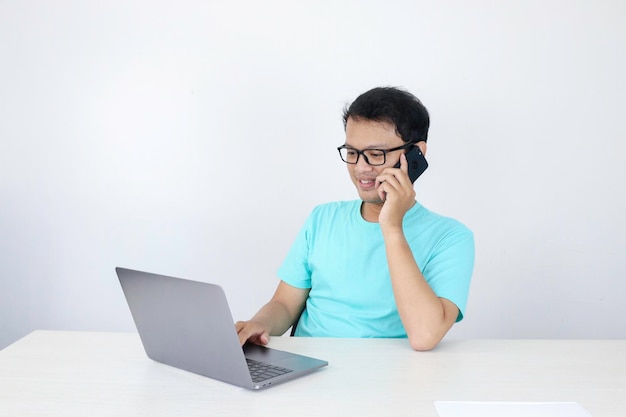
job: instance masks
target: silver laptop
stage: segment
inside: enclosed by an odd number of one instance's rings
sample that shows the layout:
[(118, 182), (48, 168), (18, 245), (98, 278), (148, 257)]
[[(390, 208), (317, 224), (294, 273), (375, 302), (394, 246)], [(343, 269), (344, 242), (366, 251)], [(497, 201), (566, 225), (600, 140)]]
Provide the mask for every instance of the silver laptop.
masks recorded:
[(327, 365), (326, 361), (247, 343), (241, 348), (230, 310), (223, 290), (219, 285), (165, 276), (118, 267), (116, 271), (147, 356), (156, 361), (181, 369), (249, 389), (262, 389), (305, 374)]

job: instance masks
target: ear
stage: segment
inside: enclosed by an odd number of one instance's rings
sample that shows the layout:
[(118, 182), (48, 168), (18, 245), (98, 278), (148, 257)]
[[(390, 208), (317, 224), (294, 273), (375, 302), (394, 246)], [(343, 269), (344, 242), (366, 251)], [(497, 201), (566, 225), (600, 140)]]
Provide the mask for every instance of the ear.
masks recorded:
[(424, 141), (419, 141), (421, 142), (417, 142), (416, 145), (417, 146), (419, 147), (421, 151), (424, 156), (426, 155), (427, 147), (427, 143)]

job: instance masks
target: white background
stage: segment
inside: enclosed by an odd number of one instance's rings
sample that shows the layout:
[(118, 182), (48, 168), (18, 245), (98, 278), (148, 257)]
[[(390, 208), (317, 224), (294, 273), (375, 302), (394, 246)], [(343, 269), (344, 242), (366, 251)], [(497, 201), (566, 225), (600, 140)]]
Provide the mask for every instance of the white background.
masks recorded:
[(454, 327), (449, 338), (626, 338), (626, 197), (625, 141), (626, 137), (626, 3), (622, 1), (323, 1), (72, 1), (0, 0), (0, 348), (35, 329), (135, 330), (113, 269), (116, 265), (223, 284), (236, 319), (247, 319), (270, 297), (277, 283), (276, 271), (306, 216), (317, 203), (358, 198), (334, 147), (344, 143), (341, 110), (359, 94), (377, 85), (403, 86), (423, 100), (433, 118), (427, 157), (431, 166), (417, 184), (418, 201), (434, 211), (457, 218), (474, 230), (477, 246), (475, 271), (465, 320)]

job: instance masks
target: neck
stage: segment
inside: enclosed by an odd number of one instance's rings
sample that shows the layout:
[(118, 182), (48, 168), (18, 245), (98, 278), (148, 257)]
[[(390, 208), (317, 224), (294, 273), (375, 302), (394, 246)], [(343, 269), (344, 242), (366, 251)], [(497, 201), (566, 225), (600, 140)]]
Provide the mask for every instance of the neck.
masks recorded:
[[(379, 223), (379, 216), (384, 204), (385, 203), (376, 203), (363, 201), (361, 204), (361, 210), (360, 208), (361, 215), (364, 220), (368, 222), (375, 223)], [(409, 209), (413, 208), (418, 201), (413, 201)]]
[(378, 223), (379, 215), (383, 207), (383, 203), (376, 203), (362, 202), (361, 207), (361, 215), (365, 221), (374, 223)]

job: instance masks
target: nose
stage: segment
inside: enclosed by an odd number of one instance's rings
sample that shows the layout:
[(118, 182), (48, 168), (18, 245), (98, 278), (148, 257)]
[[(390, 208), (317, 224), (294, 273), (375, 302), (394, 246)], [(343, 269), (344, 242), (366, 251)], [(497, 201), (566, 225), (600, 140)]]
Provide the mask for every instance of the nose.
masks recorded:
[(365, 155), (361, 154), (356, 163), (355, 166), (359, 171), (368, 171), (372, 169), (372, 167), (366, 160), (366, 159)]

